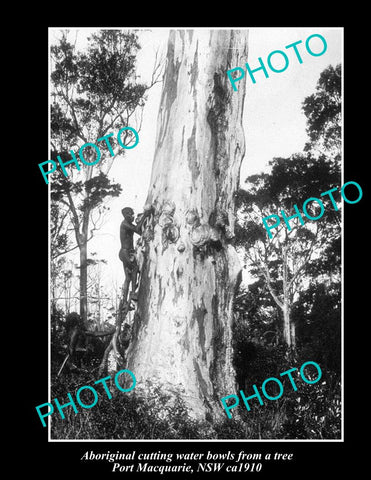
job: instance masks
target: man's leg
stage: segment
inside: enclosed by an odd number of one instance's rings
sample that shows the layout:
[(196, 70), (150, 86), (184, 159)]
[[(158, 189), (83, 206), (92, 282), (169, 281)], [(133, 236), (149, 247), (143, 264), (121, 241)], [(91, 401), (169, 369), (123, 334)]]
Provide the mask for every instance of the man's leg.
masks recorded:
[(122, 295), (123, 303), (125, 304), (127, 303), (127, 299), (129, 288), (131, 282), (131, 278), (132, 272), (128, 268), (124, 266), (125, 278), (124, 285), (123, 283)]
[(136, 291), (138, 287), (138, 283), (139, 269), (137, 262), (135, 261), (133, 265), (133, 268), (131, 278), (132, 278), (131, 285), (132, 293), (133, 295)]

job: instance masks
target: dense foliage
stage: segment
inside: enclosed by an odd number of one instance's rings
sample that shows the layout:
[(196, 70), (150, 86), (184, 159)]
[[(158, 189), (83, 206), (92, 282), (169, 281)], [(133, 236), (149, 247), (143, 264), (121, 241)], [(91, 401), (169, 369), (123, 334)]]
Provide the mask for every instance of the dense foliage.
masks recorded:
[[(178, 396), (174, 404), (168, 408), (164, 408), (162, 417), (153, 413), (166, 404), (168, 399), (159, 391), (150, 399), (145, 399), (135, 394), (118, 393), (111, 399), (102, 396), (96, 405), (91, 409), (78, 408), (77, 415), (70, 406), (64, 410), (65, 419), (61, 419), (58, 413), (52, 416), (51, 438), (56, 439), (309, 439), (329, 439), (340, 438), (340, 420), (341, 410), (337, 379), (326, 373), (326, 379), (315, 385), (302, 384), (297, 392), (287, 389), (280, 401), (267, 401), (266, 405), (253, 404), (249, 413), (241, 406), (238, 416), (234, 414), (233, 418), (211, 424), (209, 421), (197, 422), (190, 417), (182, 398)], [(74, 395), (79, 387), (92, 383), (91, 373), (77, 376), (65, 376), (54, 382), (52, 389), (52, 398), (57, 398), (62, 402), (66, 397), (66, 391)], [(276, 350), (269, 363), (262, 358), (254, 364), (256, 368), (272, 373), (273, 356), (279, 356)]]

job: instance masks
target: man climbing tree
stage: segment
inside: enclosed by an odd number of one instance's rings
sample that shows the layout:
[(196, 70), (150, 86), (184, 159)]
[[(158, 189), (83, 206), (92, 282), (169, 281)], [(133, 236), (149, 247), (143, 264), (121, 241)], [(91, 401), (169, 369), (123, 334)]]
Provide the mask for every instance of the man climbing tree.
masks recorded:
[(128, 292), (131, 284), (131, 289), (130, 300), (137, 300), (136, 292), (139, 269), (135, 254), (133, 239), (134, 232), (139, 235), (141, 234), (142, 226), (144, 222), (152, 212), (151, 208), (147, 209), (142, 215), (138, 223), (133, 224), (134, 218), (134, 213), (133, 209), (129, 207), (122, 208), (122, 215), (125, 217), (120, 226), (120, 234), (121, 248), (119, 253), (119, 257), (123, 264), (125, 274), (125, 278), (122, 295), (122, 304), (126, 304)]
[[(64, 162), (70, 155), (70, 150), (78, 150), (82, 145), (103, 137), (123, 127), (131, 125), (139, 132), (141, 120), (134, 120), (144, 107), (146, 92), (158, 81), (160, 70), (156, 59), (150, 85), (139, 83), (135, 74), (137, 54), (140, 49), (137, 35), (134, 31), (108, 30), (100, 30), (89, 37), (87, 51), (78, 51), (76, 44), (69, 41), (70, 35), (65, 31), (60, 39), (51, 49), (52, 70), (51, 75), (51, 158), (56, 158), (59, 154)], [(62, 238), (63, 242), (59, 242), (58, 255), (78, 247), (80, 255), (80, 314), (86, 327), (88, 315), (88, 243), (101, 224), (109, 200), (119, 195), (122, 189), (121, 185), (113, 182), (108, 174), (121, 147), (114, 141), (109, 154), (108, 146), (103, 154), (105, 158), (95, 165), (92, 161), (94, 153), (89, 146), (86, 152), (88, 164), (79, 171), (69, 165), (67, 178), (61, 173), (53, 178), (51, 185), (51, 203), (61, 206), (61, 215), (70, 219), (75, 237), (74, 248), (71, 239)], [(128, 146), (132, 144), (134, 137), (129, 129), (121, 140)], [(56, 234), (55, 242), (62, 240)]]

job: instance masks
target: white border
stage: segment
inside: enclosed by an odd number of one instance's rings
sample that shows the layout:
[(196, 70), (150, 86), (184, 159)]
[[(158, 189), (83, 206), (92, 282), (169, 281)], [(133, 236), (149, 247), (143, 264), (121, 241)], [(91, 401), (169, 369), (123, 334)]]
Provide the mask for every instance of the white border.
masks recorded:
[[(48, 443), (80, 442), (85, 443), (117, 442), (124, 443), (131, 442), (138, 443), (168, 442), (183, 443), (205, 443), (203, 442), (216, 443), (224, 442), (233, 443), (251, 442), (262, 443), (275, 443), (279, 442), (300, 443), (341, 443), (345, 442), (344, 435), (344, 205), (342, 205), (341, 220), (341, 225), (342, 229), (341, 236), (341, 386), (341, 439), (51, 439), (50, 416), (47, 420), (48, 426)], [(48, 187), (48, 224), (47, 228), (48, 242), (48, 326), (48, 402), (51, 403), (51, 325), (50, 305), (51, 307), (50, 288), (50, 267), (51, 263), (50, 252), (50, 182)], [(286, 27), (282, 26), (280, 27), (128, 27), (132, 30), (141, 30), (145, 28), (153, 30), (169, 30), (173, 29), (182, 30), (190, 29), (195, 30), (246, 30), (263, 28), (280, 29), (314, 29), (320, 27)], [(342, 137), (342, 169), (341, 173), (342, 181), (344, 185), (344, 27), (331, 27), (321, 26), (320, 29), (335, 30), (340, 30), (342, 43), (342, 76), (341, 80), (342, 96), (342, 123), (341, 127)], [(71, 27), (48, 27), (48, 144), (48, 159), (50, 155), (50, 76), (51, 72), (50, 39), (50, 31), (57, 28), (62, 29), (71, 29)], [(109, 30), (114, 29), (118, 29), (121, 27), (73, 27), (73, 29), (79, 29), (96, 28)]]

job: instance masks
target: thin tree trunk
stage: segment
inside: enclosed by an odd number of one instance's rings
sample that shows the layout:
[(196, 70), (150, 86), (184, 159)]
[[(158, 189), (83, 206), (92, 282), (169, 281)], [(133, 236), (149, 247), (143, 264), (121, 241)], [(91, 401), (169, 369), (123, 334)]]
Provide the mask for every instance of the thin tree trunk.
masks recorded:
[(283, 303), (282, 307), (283, 317), (283, 336), (289, 352), (295, 348), (295, 329), (292, 323), (291, 313), (292, 307), (292, 296), (290, 291), (291, 287), (291, 283), (289, 280), (288, 273), (289, 269), (288, 262), (287, 245), (283, 245), (282, 249), (283, 259)]
[(291, 321), (290, 325), (291, 343), (291, 347), (294, 352), (296, 348), (296, 330), (295, 323)]
[(284, 301), (283, 310), (282, 308), (283, 316), (283, 334), (284, 340), (289, 350), (292, 346), (291, 337), (291, 326), (290, 309), (288, 304), (287, 301)]
[[(158, 119), (155, 157), (147, 202), (154, 206), (155, 213), (151, 223), (144, 233), (144, 254), (137, 310), (135, 316), (132, 342), (127, 351), (128, 366), (138, 379), (136, 389), (153, 398), (157, 388), (172, 401), (177, 394), (181, 396), (191, 416), (201, 419), (223, 416), (219, 398), (235, 392), (235, 374), (232, 362), (232, 304), (240, 270), (239, 260), (233, 245), (235, 214), (234, 193), (238, 187), (240, 166), (245, 150), (242, 122), (245, 83), (241, 82), (238, 92), (234, 92), (227, 80), (226, 70), (247, 61), (247, 31), (195, 30), (191, 31), (172, 31), (169, 35), (166, 70)], [(158, 405), (160, 410), (166, 408), (161, 398)]]
[[(87, 248), (90, 216), (91, 210), (89, 204), (89, 196), (87, 191), (85, 201), (86, 205), (83, 214), (81, 224), (81, 232), (79, 241), (80, 255), (80, 315), (86, 327), (88, 326), (88, 299), (87, 288), (88, 278), (87, 271), (88, 267)], [(86, 181), (88, 181), (92, 178), (93, 172), (93, 166), (87, 166), (86, 171)]]
[(87, 241), (82, 240), (79, 247), (80, 253), (80, 278), (79, 282), (80, 288), (80, 315), (83, 321), (85, 326), (87, 326)]
[[(86, 327), (88, 326), (87, 323), (87, 247), (90, 210), (88, 206), (85, 208), (81, 222), (80, 220), (71, 194), (67, 187), (66, 192), (68, 202), (72, 215), (72, 220), (77, 246), (78, 244), (80, 259), (80, 279), (79, 283), (80, 291), (80, 315)], [(92, 167), (88, 166), (86, 170), (86, 180), (90, 179), (92, 175)], [(85, 198), (86, 204), (88, 204), (88, 198)]]

